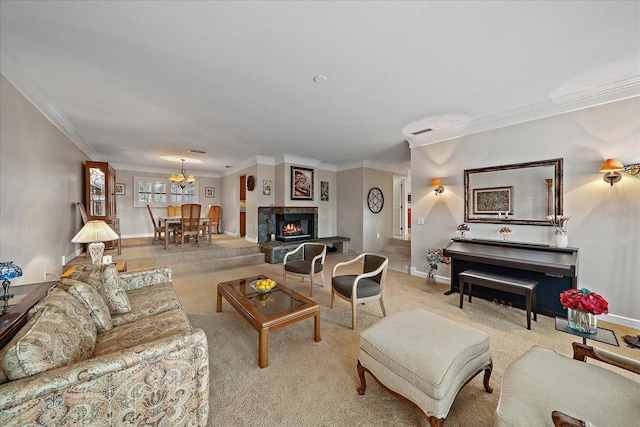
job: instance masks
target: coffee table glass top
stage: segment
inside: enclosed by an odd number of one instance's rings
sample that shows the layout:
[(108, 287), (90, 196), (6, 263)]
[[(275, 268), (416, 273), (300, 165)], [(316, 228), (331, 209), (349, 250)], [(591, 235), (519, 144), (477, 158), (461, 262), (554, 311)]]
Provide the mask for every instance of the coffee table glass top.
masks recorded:
[(265, 277), (259, 276), (254, 278), (240, 280), (234, 283), (232, 282), (228, 283), (237, 293), (247, 298), (247, 300), (266, 316), (271, 316), (299, 307), (304, 306), (305, 302), (282, 290), (276, 285), (270, 292), (262, 293), (256, 291), (250, 287), (250, 283), (254, 280)]

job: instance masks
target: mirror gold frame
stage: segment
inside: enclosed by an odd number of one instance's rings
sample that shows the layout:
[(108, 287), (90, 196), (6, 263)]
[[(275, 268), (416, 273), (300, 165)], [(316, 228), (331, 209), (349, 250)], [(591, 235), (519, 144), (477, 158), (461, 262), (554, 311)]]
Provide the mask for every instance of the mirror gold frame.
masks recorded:
[[(471, 223), (485, 223), (508, 224), (537, 225), (552, 226), (546, 219), (546, 215), (562, 215), (563, 211), (563, 159), (545, 160), (464, 170), (464, 221)], [(519, 170), (519, 173), (526, 173), (526, 168), (553, 167), (553, 177), (545, 179), (546, 183), (541, 185), (547, 187), (545, 196), (547, 200), (546, 213), (542, 218), (530, 217), (526, 214), (518, 213), (518, 206), (513, 210), (513, 194), (505, 190), (507, 189), (518, 192), (518, 188), (513, 189), (513, 182), (493, 182), (489, 188), (470, 188), (470, 179), (476, 174), (513, 170)], [(491, 211), (484, 211), (482, 216), (473, 213), (477, 211), (478, 194), (484, 193), (489, 190), (496, 190), (496, 196), (505, 198), (504, 205), (497, 201), (497, 206), (506, 206), (507, 218), (503, 217), (501, 210)]]

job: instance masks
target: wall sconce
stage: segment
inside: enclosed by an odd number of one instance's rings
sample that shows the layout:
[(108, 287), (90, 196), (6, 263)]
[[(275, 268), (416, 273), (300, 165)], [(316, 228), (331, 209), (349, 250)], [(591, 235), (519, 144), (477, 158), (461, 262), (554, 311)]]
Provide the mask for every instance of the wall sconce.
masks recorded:
[(444, 192), (444, 187), (443, 187), (440, 179), (438, 178), (434, 178), (432, 181), (431, 185), (435, 187), (434, 189), (436, 197), (437, 196)]
[(601, 168), (600, 172), (606, 172), (603, 177), (604, 181), (608, 182), (612, 187), (615, 182), (621, 181), (621, 174), (617, 170), (623, 170), (624, 167), (620, 160), (614, 158), (610, 158), (605, 161)]

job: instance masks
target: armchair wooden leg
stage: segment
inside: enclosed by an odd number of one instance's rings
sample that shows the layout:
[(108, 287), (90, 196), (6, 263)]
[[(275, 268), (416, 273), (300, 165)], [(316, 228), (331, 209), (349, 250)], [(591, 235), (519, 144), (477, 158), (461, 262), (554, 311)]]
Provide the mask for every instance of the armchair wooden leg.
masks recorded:
[(353, 299), (351, 300), (352, 310), (352, 329), (355, 330), (356, 328), (356, 312), (357, 314), (356, 308), (355, 299)]
[(386, 312), (383, 301), (382, 297), (379, 298), (381, 299), (379, 299), (382, 312), (384, 318), (386, 316)]

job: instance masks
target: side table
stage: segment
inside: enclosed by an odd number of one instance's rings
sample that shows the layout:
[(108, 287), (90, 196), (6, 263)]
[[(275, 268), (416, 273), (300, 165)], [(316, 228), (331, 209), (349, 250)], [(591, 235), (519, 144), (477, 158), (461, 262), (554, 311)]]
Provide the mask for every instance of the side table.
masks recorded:
[(56, 285), (57, 281), (51, 281), (34, 284), (16, 286), (10, 287), (14, 297), (8, 300), (8, 306), (0, 306), (0, 349), (4, 347), (18, 331), (21, 328), (26, 324), (28, 311), (39, 301), (43, 298), (52, 287)]
[(585, 340), (589, 339), (600, 342), (619, 347), (619, 343), (613, 330), (599, 327), (597, 328), (596, 333), (591, 334), (587, 333), (582, 333), (568, 327), (568, 319), (560, 317), (555, 317), (555, 330), (581, 337), (583, 338), (583, 344), (587, 345)]
[[(123, 260), (119, 261), (118, 260), (115, 264), (118, 272), (126, 272), (127, 270), (127, 262)], [(67, 278), (77, 269), (78, 265), (73, 265), (68, 269), (64, 272), (60, 278)], [(79, 264), (82, 265), (84, 264)]]

